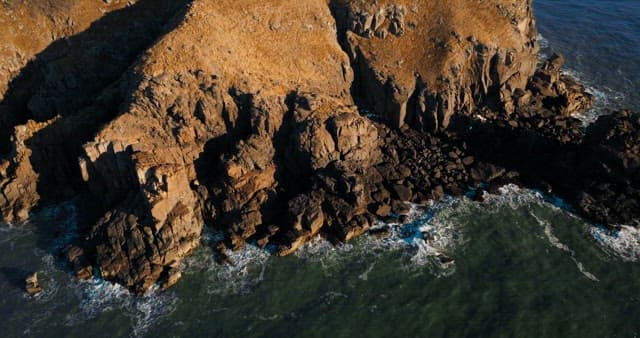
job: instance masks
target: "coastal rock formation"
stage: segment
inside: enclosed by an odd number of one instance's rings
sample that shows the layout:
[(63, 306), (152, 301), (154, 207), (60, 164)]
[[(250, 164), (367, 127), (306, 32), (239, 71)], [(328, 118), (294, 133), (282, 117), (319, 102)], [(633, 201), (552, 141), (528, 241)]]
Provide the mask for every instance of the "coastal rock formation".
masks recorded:
[[(537, 37), (530, 1), (497, 0), (470, 2), (465, 0), (414, 2), (404, 0), (375, 2), (310, 0), (294, 1), (168, 1), (141, 0), (100, 6), (83, 1), (67, 4), (69, 21), (53, 20), (45, 29), (66, 36), (47, 46), (47, 40), (32, 45), (0, 72), (3, 94), (0, 129), (4, 155), (0, 164), (0, 211), (5, 222), (19, 222), (40, 206), (81, 195), (82, 211), (81, 238), (67, 246), (65, 253), (78, 278), (103, 277), (142, 293), (156, 283), (166, 289), (180, 278), (180, 261), (199, 245), (204, 225), (223, 235), (220, 243), (212, 243), (222, 263), (226, 252), (251, 242), (277, 255), (289, 255), (309, 239), (321, 235), (335, 242), (345, 242), (370, 230), (378, 220), (408, 218), (408, 202), (422, 203), (475, 189), (493, 191), (505, 182), (550, 189), (577, 205), (586, 217), (609, 224), (632, 223), (638, 219), (638, 118), (627, 111), (602, 119), (585, 132), (572, 114), (590, 108), (593, 99), (580, 84), (561, 73), (562, 57), (555, 55), (539, 66)], [(15, 45), (24, 32), (12, 31), (0, 36), (0, 40)], [(11, 6), (16, 20), (29, 15), (23, 4)], [(87, 20), (72, 30), (64, 30), (70, 20)], [(85, 15), (83, 11), (106, 6), (102, 14)], [(38, 5), (32, 10), (44, 16), (46, 5)]]
[(78, 161), (82, 143), (88, 141), (99, 128), (114, 115), (127, 94), (117, 85), (113, 85), (138, 56), (159, 34), (164, 25), (187, 1), (112, 1), (108, 3), (88, 1), (29, 2), (19, 1), (3, 2), (0, 19), (6, 29), (0, 33), (0, 129), (0, 151), (3, 155), (0, 165), (0, 189), (4, 198), (0, 202), (0, 209), (5, 220), (12, 222), (24, 220), (41, 199), (47, 203), (71, 198), (84, 188), (79, 174)]
[[(130, 100), (119, 115), (99, 131), (93, 140), (84, 145), (80, 161), (81, 173), (91, 192), (108, 211), (90, 231), (88, 242), (95, 245), (94, 259), (104, 278), (116, 280), (131, 288), (144, 290), (157, 281), (166, 278), (184, 256), (198, 245), (204, 220), (212, 221), (227, 232), (236, 249), (257, 232), (256, 227), (268, 224), (277, 214), (283, 187), (280, 181), (287, 171), (297, 173), (285, 160), (285, 146), (292, 142), (292, 165), (303, 166), (308, 170), (316, 170), (335, 160), (354, 161), (368, 156), (359, 137), (371, 132), (365, 122), (350, 106), (349, 87), (352, 77), (347, 59), (336, 41), (329, 10), (322, 1), (313, 1), (306, 8), (293, 4), (270, 7), (258, 2), (247, 3), (252, 16), (236, 10), (232, 2), (193, 2), (178, 26), (169, 32), (144, 54), (130, 75), (140, 79), (130, 91)], [(293, 111), (291, 100), (301, 102), (301, 108)], [(290, 44), (294, 36), (304, 37), (296, 44)], [(319, 97), (305, 99), (303, 91)], [(321, 148), (329, 153), (315, 153)], [(193, 31), (208, 32), (204, 36)]]
[(343, 39), (354, 65), (357, 77), (356, 90), (373, 111), (381, 114), (390, 125), (397, 128), (405, 124), (428, 131), (441, 131), (445, 129), (454, 113), (471, 114), (479, 107), (489, 106), (493, 109), (513, 110), (514, 94), (519, 90), (525, 90), (528, 81), (535, 72), (538, 59), (537, 33), (530, 1), (505, 1), (471, 2), (463, 0), (431, 1), (419, 4), (412, 1), (351, 1), (341, 5), (335, 5), (339, 24), (345, 32)]
[(640, 115), (625, 111), (621, 111), (611, 115), (602, 117), (588, 129), (581, 155), (584, 161), (580, 166), (580, 174), (583, 178), (583, 188), (576, 202), (584, 212), (603, 224), (616, 225), (625, 224), (629, 225), (640, 226)]

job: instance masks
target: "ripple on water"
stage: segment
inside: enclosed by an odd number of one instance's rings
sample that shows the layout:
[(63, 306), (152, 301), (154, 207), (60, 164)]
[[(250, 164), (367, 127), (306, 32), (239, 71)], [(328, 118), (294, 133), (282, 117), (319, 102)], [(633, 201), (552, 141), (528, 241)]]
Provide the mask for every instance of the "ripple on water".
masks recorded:
[[(455, 250), (466, 241), (459, 225), (459, 220), (481, 209), (488, 212), (497, 211), (505, 207), (515, 209), (530, 205), (538, 204), (564, 211), (569, 207), (560, 199), (553, 198), (536, 191), (520, 188), (514, 185), (501, 187), (499, 195), (486, 195), (483, 203), (474, 202), (466, 198), (448, 198), (444, 201), (425, 205), (412, 205), (408, 223), (379, 223), (375, 227), (390, 226), (390, 236), (382, 239), (367, 235), (361, 237), (352, 242), (336, 246), (321, 238), (317, 238), (304, 245), (294, 256), (301, 260), (320, 263), (327, 268), (343, 260), (353, 259), (353, 256), (376, 255), (389, 250), (399, 250), (408, 256), (408, 265), (414, 267), (427, 267), (437, 276), (455, 273), (455, 264), (441, 258), (455, 255)], [(61, 295), (66, 293), (60, 289), (74, 290), (80, 303), (78, 308), (67, 315), (64, 324), (70, 326), (85, 322), (111, 310), (117, 310), (131, 320), (131, 336), (142, 336), (155, 324), (175, 311), (179, 299), (172, 291), (160, 292), (156, 289), (142, 296), (133, 295), (122, 286), (96, 278), (86, 281), (77, 281), (68, 274), (64, 274), (64, 278), (46, 279), (48, 288), (35, 300), (43, 303), (60, 302)], [(221, 265), (215, 263), (212, 251), (203, 247), (184, 262), (185, 274), (204, 273), (209, 282), (205, 287), (208, 294), (227, 295), (248, 293), (263, 280), (271, 258), (271, 253), (248, 244), (240, 251), (227, 253), (233, 264)], [(620, 231), (615, 232), (595, 227), (590, 231), (600, 244), (625, 260), (636, 261), (640, 259), (640, 230), (623, 226)], [(580, 272), (596, 282), (596, 277), (585, 269), (582, 263), (575, 258), (575, 253), (555, 236), (549, 222), (531, 213), (543, 229), (544, 233), (551, 244), (571, 257)], [(60, 265), (50, 253), (38, 251), (37, 255), (41, 257), (46, 269), (43, 274), (45, 279), (60, 270)], [(373, 259), (357, 277), (365, 281), (369, 279), (369, 275), (377, 266)], [(66, 240), (55, 241), (52, 245), (58, 248), (76, 234), (70, 233), (63, 236)], [(204, 234), (205, 241), (215, 239), (216, 234)], [(274, 320), (270, 316), (258, 320)], [(0, 231), (10, 231), (0, 227)]]
[[(524, 189), (514, 185), (508, 185), (500, 188), (500, 194), (496, 195), (485, 194), (485, 203), (489, 208), (484, 210), (496, 210), (501, 207), (507, 206), (515, 210), (523, 206), (533, 204), (542, 205), (546, 207), (561, 211), (567, 216), (574, 218), (579, 219), (570, 205), (563, 200), (555, 196), (546, 195), (534, 190)], [(632, 226), (624, 225), (617, 226), (617, 229), (609, 229), (600, 225), (589, 225), (589, 233), (603, 250), (609, 254), (629, 262), (636, 262), (640, 261), (640, 229)], [(532, 214), (540, 224), (546, 227), (550, 225), (545, 221)], [(549, 227), (549, 232), (547, 235), (554, 246), (560, 242), (554, 243), (554, 237)], [(581, 273), (583, 269), (581, 262), (575, 262), (581, 270)]]
[[(78, 223), (78, 209), (72, 201), (43, 209), (23, 224), (13, 226), (7, 225), (0, 226), (0, 233), (4, 235), (0, 241), (4, 245), (23, 238), (39, 236), (39, 240), (43, 245), (29, 249), (32, 255), (39, 258), (39, 278), (44, 287), (43, 291), (32, 297), (23, 294), (24, 298), (37, 304), (43, 309), (42, 313), (34, 318), (25, 331), (30, 332), (32, 327), (51, 320), (57, 312), (67, 313), (60, 324), (70, 327), (89, 321), (110, 310), (117, 310), (131, 320), (131, 337), (142, 337), (150, 327), (172, 313), (175, 309), (178, 299), (173, 292), (159, 292), (157, 287), (140, 296), (131, 293), (125, 288), (117, 284), (95, 278), (85, 281), (79, 281), (73, 277), (65, 260), (56, 257), (66, 246), (79, 236), (77, 229)], [(79, 302), (75, 305), (71, 302), (74, 294)]]

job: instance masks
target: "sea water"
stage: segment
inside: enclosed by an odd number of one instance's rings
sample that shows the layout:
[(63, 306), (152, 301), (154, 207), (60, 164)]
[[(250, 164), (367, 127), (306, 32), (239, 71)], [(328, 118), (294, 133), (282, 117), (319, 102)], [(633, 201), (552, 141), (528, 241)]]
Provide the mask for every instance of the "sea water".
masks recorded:
[[(290, 257), (276, 258), (252, 245), (229, 255), (233, 265), (216, 265), (210, 251), (203, 246), (184, 262), (183, 279), (169, 291), (152, 290), (143, 296), (134, 296), (120, 286), (102, 280), (76, 281), (57, 252), (75, 236), (77, 210), (71, 202), (43, 210), (26, 224), (0, 227), (0, 337), (383, 337), (484, 336), (632, 337), (640, 335), (640, 231), (626, 226), (616, 233), (576, 217), (569, 206), (556, 197), (508, 185), (481, 203), (462, 198), (413, 207), (409, 224), (391, 224), (391, 237), (384, 239), (363, 236), (350, 243), (335, 247), (318, 238)], [(595, 108), (581, 117), (588, 123), (611, 108), (640, 108), (640, 1), (568, 0), (535, 0), (535, 6), (543, 54), (564, 53), (568, 72), (583, 81), (599, 100)], [(37, 270), (45, 291), (34, 297), (26, 296), (22, 288), (25, 274)], [(205, 239), (217, 235), (205, 232)]]

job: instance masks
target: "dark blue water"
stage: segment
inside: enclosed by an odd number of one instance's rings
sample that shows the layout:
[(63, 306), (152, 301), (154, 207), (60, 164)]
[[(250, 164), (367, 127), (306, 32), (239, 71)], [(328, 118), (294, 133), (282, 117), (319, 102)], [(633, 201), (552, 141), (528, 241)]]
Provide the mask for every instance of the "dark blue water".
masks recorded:
[(599, 101), (597, 108), (602, 113), (605, 108), (616, 109), (625, 108), (640, 109), (640, 0), (572, 0), (568, 1), (534, 0), (535, 13), (537, 17), (539, 32), (548, 43), (543, 42), (543, 52), (548, 54), (551, 50), (560, 52), (565, 56), (567, 68), (593, 89)]
[[(183, 279), (172, 290), (135, 297), (116, 285), (97, 280), (81, 282), (74, 280), (61, 260), (54, 254), (66, 241), (36, 233), (34, 223), (45, 223), (54, 234), (74, 227), (76, 211), (71, 204), (47, 210), (22, 227), (0, 227), (0, 337), (192, 337), (209, 336), (232, 337), (365, 337), (490, 336), (519, 337), (634, 337), (640, 335), (640, 231), (630, 228), (612, 234), (573, 216), (560, 202), (529, 191), (506, 187), (503, 194), (480, 203), (462, 199), (434, 205), (426, 210), (415, 210), (413, 223), (395, 228), (394, 236), (386, 240), (364, 237), (338, 249), (318, 240), (291, 257), (275, 258), (253, 247), (230, 255), (236, 266), (216, 266), (209, 251), (200, 249), (184, 263)], [(583, 80), (600, 100), (592, 115), (606, 113), (605, 107), (640, 109), (640, 1), (536, 0), (535, 7), (545, 55), (557, 50), (565, 55), (569, 72)], [(38, 269), (45, 291), (33, 299), (23, 294), (21, 276)], [(443, 253), (455, 259), (453, 266), (443, 266), (436, 257)], [(427, 240), (421, 233), (431, 234)]]

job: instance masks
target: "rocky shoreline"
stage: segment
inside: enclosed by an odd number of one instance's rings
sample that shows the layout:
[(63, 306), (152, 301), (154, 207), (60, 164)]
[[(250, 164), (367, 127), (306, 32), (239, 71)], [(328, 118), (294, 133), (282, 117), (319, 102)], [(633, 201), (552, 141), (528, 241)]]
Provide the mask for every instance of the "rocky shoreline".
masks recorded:
[[(573, 115), (590, 108), (594, 99), (579, 83), (562, 73), (563, 58), (557, 54), (539, 64), (537, 34), (530, 1), (436, 1), (418, 5), (405, 0), (366, 2), (310, 0), (267, 6), (263, 2), (245, 1), (242, 11), (235, 1), (138, 2), (124, 8), (116, 1), (86, 30), (71, 30), (70, 36), (39, 51), (19, 50), (28, 57), (1, 68), (3, 78), (0, 129), (6, 151), (0, 166), (0, 209), (5, 222), (24, 221), (33, 209), (80, 195), (83, 239), (70, 245), (64, 252), (79, 278), (89, 278), (95, 273), (141, 293), (156, 283), (168, 288), (180, 279), (180, 261), (200, 244), (203, 225), (225, 233), (225, 239), (213, 246), (223, 264), (226, 251), (251, 243), (279, 255), (288, 255), (314, 236), (324, 236), (335, 242), (344, 242), (368, 232), (377, 220), (405, 219), (409, 210), (406, 202), (423, 203), (473, 191), (479, 197), (509, 182), (562, 196), (585, 218), (614, 228), (621, 224), (640, 226), (640, 115), (625, 111), (602, 117), (586, 128)], [(2, 4), (14, 19), (23, 18), (20, 5)], [(12, 69), (22, 61), (21, 76)], [(105, 33), (105, 29), (118, 26), (120, 31)], [(7, 33), (7, 42), (20, 36)], [(104, 34), (114, 37), (96, 43)]]

